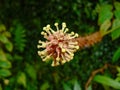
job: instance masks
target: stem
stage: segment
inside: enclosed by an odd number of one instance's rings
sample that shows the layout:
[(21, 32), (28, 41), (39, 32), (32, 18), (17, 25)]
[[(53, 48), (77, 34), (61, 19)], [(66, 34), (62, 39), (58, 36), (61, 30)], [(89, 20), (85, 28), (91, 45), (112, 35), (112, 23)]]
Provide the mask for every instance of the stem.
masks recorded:
[(120, 26), (117, 27), (112, 29), (108, 31), (104, 34), (103, 35), (103, 36), (108, 34), (119, 28), (120, 28)]
[(73, 41), (77, 41), (80, 48), (81, 49), (82, 48), (89, 47), (95, 44), (96, 43), (100, 42), (102, 40), (103, 36), (102, 36), (100, 31), (99, 31), (97, 32), (96, 32), (92, 34), (82, 37), (80, 37), (73, 39)]

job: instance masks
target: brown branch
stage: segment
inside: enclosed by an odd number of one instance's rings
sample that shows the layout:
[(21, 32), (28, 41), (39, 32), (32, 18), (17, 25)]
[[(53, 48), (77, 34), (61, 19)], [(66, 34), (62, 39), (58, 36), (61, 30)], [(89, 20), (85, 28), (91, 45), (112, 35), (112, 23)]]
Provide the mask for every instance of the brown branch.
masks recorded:
[(91, 74), (91, 75), (85, 85), (85, 90), (87, 90), (88, 87), (96, 74), (100, 72), (103, 73), (104, 70), (108, 68), (109, 64), (105, 64), (104, 66), (98, 69), (93, 71)]

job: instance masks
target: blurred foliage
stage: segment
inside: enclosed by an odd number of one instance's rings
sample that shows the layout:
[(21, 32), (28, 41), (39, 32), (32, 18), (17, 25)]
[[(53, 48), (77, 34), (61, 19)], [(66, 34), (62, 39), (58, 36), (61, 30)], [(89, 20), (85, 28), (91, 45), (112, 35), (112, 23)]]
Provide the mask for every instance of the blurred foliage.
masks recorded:
[[(111, 15), (113, 15), (109, 13), (109, 15), (106, 15), (107, 18), (106, 19), (101, 16), (103, 15), (105, 16), (103, 13), (102, 11), (102, 15), (100, 12), (99, 14), (100, 16), (98, 17), (103, 19), (99, 19), (97, 20), (102, 22), (103, 20), (103, 24), (101, 26), (102, 29), (99, 30), (102, 30), (106, 28), (103, 27), (110, 28), (110, 19), (112, 19), (112, 21), (111, 21), (113, 25), (112, 26), (111, 30), (107, 31), (109, 32), (109, 31), (111, 32), (112, 30), (111, 36), (113, 40), (115, 40), (119, 38), (120, 36), (120, 19), (119, 19), (120, 17), (118, 11), (120, 10), (119, 7), (120, 9), (119, 5), (120, 7), (120, 2), (114, 2), (115, 7), (113, 8), (115, 8), (114, 11), (116, 13), (113, 13), (114, 17), (115, 16), (113, 20), (113, 17), (109, 18)], [(120, 70), (119, 66), (113, 66), (117, 68), (117, 70), (113, 70), (115, 71), (113, 72), (118, 71), (118, 74), (116, 75), (116, 79), (114, 79), (114, 73), (109, 72), (105, 72), (104, 75), (96, 75), (93, 80), (94, 81), (103, 85), (104, 89), (105, 90), (117, 90), (115, 89), (119, 90), (120, 89), (119, 74), (119, 70)], [(120, 50), (118, 45), (118, 48), (115, 53), (114, 52), (112, 59), (111, 57), (112, 63), (119, 62), (118, 59), (119, 61), (120, 55)], [(104, 10), (105, 10), (105, 6), (106, 8), (109, 6), (106, 6), (108, 5), (104, 6)], [(106, 9), (107, 13), (109, 9)], [(108, 29), (104, 30), (106, 31)], [(102, 31), (103, 32), (104, 34), (104, 31)], [(110, 6), (109, 8), (111, 8)], [(112, 71), (111, 69), (110, 71)]]
[[(0, 24), (0, 39), (0, 90), (58, 90), (84, 90), (84, 86), (92, 71), (103, 66), (106, 62), (115, 65), (120, 65), (120, 55), (119, 51), (120, 45), (120, 28), (117, 28), (117, 30), (113, 31), (111, 35), (105, 36), (101, 42), (97, 44), (90, 48), (86, 48), (75, 53), (74, 59), (70, 62), (64, 65), (56, 67), (51, 67), (49, 63), (44, 63), (41, 59), (37, 54), (37, 49), (36, 45), (37, 45), (39, 39), (44, 39), (40, 34), (44, 25), (48, 24), (52, 24), (55, 22), (66, 22), (69, 29), (80, 34), (80, 35), (84, 35), (92, 33), (99, 30), (99, 26), (103, 32), (110, 29), (116, 29), (120, 22), (120, 2), (113, 0), (100, 0), (96, 1), (90, 0), (42, 0), (0, 0)], [(108, 80), (114, 80), (112, 76), (117, 75), (106, 71), (105, 76), (100, 76), (96, 77), (99, 82), (95, 83), (93, 80), (93, 84), (87, 90), (103, 90), (103, 86), (97, 83), (106, 82)], [(100, 81), (100, 79), (103, 80), (104, 81)], [(107, 83), (110, 85), (112, 83)]]
[(9, 70), (12, 66), (10, 60), (12, 57), (11, 53), (13, 49), (13, 45), (11, 41), (10, 40), (11, 34), (7, 31), (5, 26), (2, 24), (0, 26), (0, 80), (5, 81), (5, 77), (7, 77), (11, 75), (11, 71)]
[[(12, 34), (13, 34), (13, 43), (15, 43), (15, 45), (14, 45), (16, 50), (22, 52), (23, 52), (23, 51), (25, 47), (26, 39), (25, 38), (26, 36), (24, 27), (17, 21), (13, 21), (13, 25), (10, 29)], [(16, 23), (17, 23), (17, 24), (16, 25)]]

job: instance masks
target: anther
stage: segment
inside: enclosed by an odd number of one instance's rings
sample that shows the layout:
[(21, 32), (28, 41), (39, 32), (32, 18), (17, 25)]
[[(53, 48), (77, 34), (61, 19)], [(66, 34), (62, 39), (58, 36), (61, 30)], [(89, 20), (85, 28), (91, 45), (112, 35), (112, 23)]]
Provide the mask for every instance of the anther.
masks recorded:
[(66, 63), (66, 60), (63, 59), (61, 62), (62, 64)]
[(66, 27), (66, 23), (64, 21), (62, 24), (63, 29), (64, 28)]
[(53, 24), (56, 26), (58, 26), (58, 23)]
[(43, 30), (46, 30), (46, 27), (43, 27)]
[(63, 53), (66, 52), (66, 51), (63, 47), (62, 50)]
[(56, 61), (59, 61), (61, 59), (58, 57), (57, 56)]
[(50, 28), (50, 27), (49, 23), (46, 27), (49, 28)]

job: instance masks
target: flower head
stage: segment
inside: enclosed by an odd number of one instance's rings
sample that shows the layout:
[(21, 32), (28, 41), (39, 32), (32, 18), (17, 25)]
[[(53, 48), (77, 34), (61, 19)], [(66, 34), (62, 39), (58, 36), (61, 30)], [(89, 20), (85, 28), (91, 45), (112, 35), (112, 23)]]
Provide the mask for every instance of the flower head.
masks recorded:
[(79, 49), (78, 42), (73, 40), (74, 38), (78, 37), (78, 34), (73, 32), (69, 33), (66, 33), (69, 31), (67, 27), (66, 29), (66, 23), (63, 22), (62, 24), (62, 28), (60, 29), (59, 30), (58, 23), (56, 23), (54, 24), (57, 30), (56, 31), (51, 28), (49, 24), (45, 27), (43, 27), (43, 30), (45, 30), (41, 32), (41, 36), (42, 34), (46, 40), (47, 41), (43, 41), (39, 40), (38, 43), (40, 43), (36, 46), (40, 49), (43, 49), (41, 50), (38, 51), (38, 55), (41, 56), (42, 60), (45, 61), (51, 58), (51, 57), (53, 58), (52, 65), (53, 66), (55, 66), (66, 63), (67, 62), (68, 62), (73, 59), (74, 53), (75, 51)]

